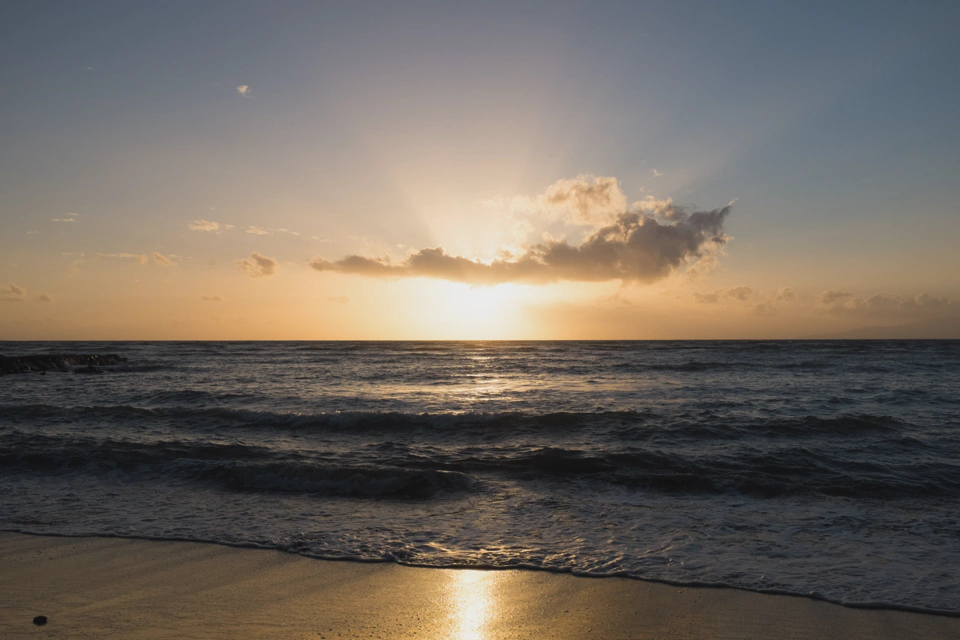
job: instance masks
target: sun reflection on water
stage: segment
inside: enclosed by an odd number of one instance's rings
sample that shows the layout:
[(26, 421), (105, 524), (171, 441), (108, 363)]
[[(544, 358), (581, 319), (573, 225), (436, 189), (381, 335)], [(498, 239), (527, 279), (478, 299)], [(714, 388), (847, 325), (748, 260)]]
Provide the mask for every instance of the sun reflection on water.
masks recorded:
[(458, 570), (452, 572), (449, 593), (452, 608), (451, 615), (455, 621), (451, 637), (460, 640), (482, 640), (487, 637), (487, 629), (497, 614), (496, 599), (497, 584), (501, 576), (499, 571)]

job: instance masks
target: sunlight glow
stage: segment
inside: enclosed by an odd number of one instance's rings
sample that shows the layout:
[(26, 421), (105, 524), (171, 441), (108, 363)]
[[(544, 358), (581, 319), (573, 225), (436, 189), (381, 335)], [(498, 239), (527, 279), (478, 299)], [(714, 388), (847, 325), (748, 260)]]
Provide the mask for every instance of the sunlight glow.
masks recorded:
[(517, 329), (518, 317), (525, 299), (523, 291), (526, 287), (510, 284), (502, 284), (494, 286), (474, 286), (458, 283), (434, 281), (422, 283), (431, 292), (428, 298), (431, 303), (421, 308), (417, 321), (420, 326), (434, 326), (436, 336), (464, 339), (498, 339), (511, 336)]
[(496, 571), (458, 570), (451, 572), (451, 583), (449, 589), (449, 596), (452, 603), (454, 626), (451, 637), (460, 640), (483, 640), (488, 637), (488, 628), (496, 615), (496, 588), (502, 574)]

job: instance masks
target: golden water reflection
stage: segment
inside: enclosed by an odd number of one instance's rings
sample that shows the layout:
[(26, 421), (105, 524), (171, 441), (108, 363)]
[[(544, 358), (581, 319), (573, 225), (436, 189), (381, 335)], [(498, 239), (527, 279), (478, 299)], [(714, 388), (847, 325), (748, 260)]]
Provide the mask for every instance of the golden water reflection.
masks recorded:
[(460, 640), (482, 640), (488, 637), (489, 630), (498, 615), (499, 606), (497, 602), (498, 583), (502, 580), (503, 573), (498, 571), (466, 570), (455, 570), (450, 573), (449, 600), (452, 608), (453, 626), (451, 637)]

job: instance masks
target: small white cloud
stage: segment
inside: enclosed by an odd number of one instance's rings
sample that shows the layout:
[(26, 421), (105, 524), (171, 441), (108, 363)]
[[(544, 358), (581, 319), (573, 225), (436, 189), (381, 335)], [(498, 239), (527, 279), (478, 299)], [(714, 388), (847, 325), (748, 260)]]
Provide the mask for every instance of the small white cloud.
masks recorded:
[(249, 85), (244, 84), (236, 87), (236, 90), (240, 96), (245, 97), (252, 97), (252, 90)]
[(73, 223), (77, 221), (79, 214), (75, 213), (66, 213), (63, 217), (51, 219), (54, 222), (69, 223)]
[(650, 172), (656, 177), (661, 177), (663, 176), (663, 172), (656, 169), (651, 169)]
[(161, 254), (157, 252), (153, 252), (153, 257), (156, 264), (160, 266), (167, 267), (171, 267), (176, 266), (177, 263), (172, 258), (172, 256), (168, 257)]
[(0, 302), (23, 302), (27, 292), (25, 288), (19, 286), (14, 283), (7, 284), (7, 286), (0, 288)]
[(299, 237), (303, 235), (299, 232), (284, 228), (268, 228), (254, 225), (246, 228), (246, 233), (256, 235), (273, 235), (276, 233), (281, 233)]
[(107, 254), (103, 253), (96, 253), (96, 256), (101, 259), (131, 259), (136, 261), (140, 265), (145, 265), (148, 260), (148, 256), (144, 254), (120, 253), (111, 253)]
[(26, 234), (29, 235), (33, 235), (38, 234), (38, 231), (34, 230), (30, 231), (27, 231)]
[(278, 263), (275, 259), (264, 256), (254, 251), (249, 258), (236, 261), (238, 268), (249, 276), (255, 278), (269, 276), (273, 275), (276, 271)]
[(216, 231), (220, 230), (222, 225), (218, 222), (199, 219), (187, 224), (189, 229), (195, 231)]

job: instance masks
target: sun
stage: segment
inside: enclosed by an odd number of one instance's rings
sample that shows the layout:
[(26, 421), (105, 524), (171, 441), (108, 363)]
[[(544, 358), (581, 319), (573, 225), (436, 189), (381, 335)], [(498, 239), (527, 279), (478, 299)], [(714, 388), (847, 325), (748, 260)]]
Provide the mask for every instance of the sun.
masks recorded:
[(446, 339), (503, 339), (516, 334), (523, 304), (525, 300), (524, 287), (508, 283), (490, 286), (479, 286), (439, 281), (425, 283), (428, 293), (422, 299), (425, 303), (417, 314), (417, 322), (432, 327), (432, 335)]

